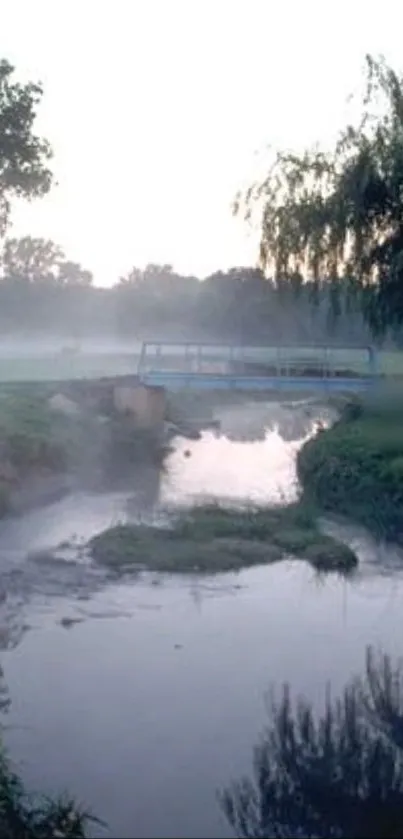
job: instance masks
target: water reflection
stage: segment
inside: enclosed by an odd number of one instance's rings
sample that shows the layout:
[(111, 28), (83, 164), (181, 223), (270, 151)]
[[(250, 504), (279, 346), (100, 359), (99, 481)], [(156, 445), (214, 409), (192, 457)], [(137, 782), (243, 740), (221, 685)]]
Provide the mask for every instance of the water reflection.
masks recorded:
[[(162, 478), (160, 497), (162, 503), (173, 503), (179, 505), (187, 505), (208, 500), (227, 502), (241, 501), (262, 504), (290, 503), (298, 497), (298, 487), (296, 471), (296, 454), (307, 438), (286, 442), (277, 429), (265, 431), (263, 440), (248, 442), (234, 441), (225, 436), (218, 436), (211, 432), (205, 432), (199, 441), (177, 440), (174, 450), (168, 458), (166, 472)], [(183, 456), (189, 451), (189, 457)]]
[(212, 417), (219, 422), (220, 432), (205, 431), (200, 440), (192, 441), (176, 438), (172, 452), (166, 461), (166, 469), (161, 480), (160, 503), (176, 504), (181, 506), (213, 500), (230, 503), (245, 502), (260, 504), (275, 504), (292, 502), (299, 496), (296, 469), (296, 454), (309, 437), (316, 433), (318, 424), (327, 425), (335, 419), (336, 413), (331, 407), (307, 400), (295, 402), (290, 401), (282, 404), (271, 401), (244, 400), (241, 404), (215, 404)]
[(301, 699), (293, 704), (288, 686), (284, 687), (282, 699), (278, 702), (272, 697), (269, 706), (269, 724), (254, 750), (253, 775), (232, 783), (218, 796), (226, 816), (237, 837), (282, 837), (290, 839), (297, 837), (363, 837), (403, 837), (403, 673), (401, 665), (393, 666), (389, 656), (375, 656), (373, 650), (368, 648), (365, 680), (353, 680), (345, 689), (340, 699), (332, 700), (328, 692), (324, 711), (318, 717), (311, 703)]

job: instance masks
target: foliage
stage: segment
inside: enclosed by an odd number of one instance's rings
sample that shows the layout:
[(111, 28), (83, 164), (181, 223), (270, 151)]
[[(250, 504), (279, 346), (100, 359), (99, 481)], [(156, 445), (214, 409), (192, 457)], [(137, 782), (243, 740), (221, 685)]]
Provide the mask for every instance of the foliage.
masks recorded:
[(67, 260), (61, 247), (50, 240), (26, 236), (21, 238), (9, 238), (4, 242), (3, 257), (3, 268), (6, 282), (14, 284), (18, 282), (50, 286), (79, 285), (89, 285), (92, 281), (92, 276), (90, 272), (81, 268), (79, 264)]
[[(326, 279), (330, 282), (333, 308), (337, 315), (343, 291), (351, 301), (358, 296), (365, 316), (374, 332), (381, 333), (389, 326), (400, 326), (403, 322), (403, 79), (381, 59), (366, 57), (366, 82), (362, 116), (357, 125), (349, 125), (341, 133), (334, 150), (330, 154), (317, 149), (299, 154), (279, 152), (263, 183), (253, 185), (235, 206), (237, 212), (245, 203), (249, 215), (256, 204), (262, 212), (261, 221), (260, 259), (263, 267), (273, 271), (277, 282), (293, 280), (298, 289), (303, 275), (316, 281)], [(342, 288), (337, 280), (346, 277), (346, 285)]]
[(339, 422), (306, 443), (297, 456), (298, 474), (306, 495), (323, 509), (349, 516), (366, 525), (376, 536), (401, 541), (403, 531), (403, 431), (401, 420), (403, 406), (401, 397), (388, 391), (383, 394), (382, 390), (378, 398), (367, 398), (346, 409)]
[(234, 783), (220, 795), (221, 804), (231, 825), (239, 837), (361, 837), (403, 837), (403, 686), (401, 665), (393, 668), (389, 656), (377, 656), (368, 648), (365, 679), (353, 681), (345, 690), (341, 698), (333, 701), (328, 691), (324, 713), (318, 718), (309, 702), (300, 699), (294, 707), (288, 685), (284, 689), (282, 700), (278, 704), (273, 697), (269, 707), (270, 724), (254, 751), (253, 778), (246, 778)]
[(88, 270), (69, 260), (58, 245), (48, 240), (25, 237), (6, 240), (3, 253), (4, 278), (0, 283), (0, 327), (3, 335), (15, 332), (28, 336), (35, 334), (48, 335), (93, 336), (126, 340), (153, 338), (172, 340), (230, 341), (248, 343), (333, 343), (364, 344), (369, 343), (369, 332), (357, 307), (342, 308), (343, 319), (335, 320), (330, 319), (330, 292), (326, 282), (315, 288), (317, 306), (312, 307), (313, 283), (304, 285), (297, 298), (286, 284), (280, 288), (256, 269), (238, 267), (225, 272), (216, 272), (202, 281), (192, 276), (182, 276), (169, 266), (148, 265), (143, 271), (135, 268), (111, 288), (98, 288), (91, 285), (92, 275)]
[(50, 148), (47, 142), (34, 133), (34, 125), (38, 106), (42, 97), (42, 86), (31, 82), (24, 84), (13, 79), (14, 67), (4, 59), (0, 63), (0, 233), (4, 233), (9, 219), (11, 199), (15, 197), (34, 198), (46, 194), (50, 188), (52, 176), (47, 164), (51, 156)]
[(26, 791), (20, 778), (14, 771), (2, 747), (0, 753), (0, 834), (3, 839), (50, 839), (57, 836), (66, 839), (86, 839), (89, 824), (96, 821), (91, 815), (77, 806), (73, 800), (66, 798), (52, 799), (29, 795)]
[(66, 424), (66, 420), (61, 417), (57, 423), (42, 394), (32, 396), (23, 392), (10, 395), (3, 395), (0, 401), (0, 448), (2, 461), (9, 463), (18, 470), (19, 474), (34, 469), (42, 468), (63, 469), (65, 465), (65, 448), (63, 444), (61, 426)]
[(312, 512), (305, 507), (295, 504), (284, 508), (263, 510), (228, 510), (216, 505), (196, 507), (184, 513), (168, 528), (143, 525), (117, 525), (97, 535), (91, 540), (90, 548), (95, 561), (113, 568), (144, 567), (157, 571), (215, 573), (279, 560), (285, 556), (295, 556), (306, 560), (319, 570), (348, 572), (357, 565), (356, 557), (348, 547), (319, 532)]

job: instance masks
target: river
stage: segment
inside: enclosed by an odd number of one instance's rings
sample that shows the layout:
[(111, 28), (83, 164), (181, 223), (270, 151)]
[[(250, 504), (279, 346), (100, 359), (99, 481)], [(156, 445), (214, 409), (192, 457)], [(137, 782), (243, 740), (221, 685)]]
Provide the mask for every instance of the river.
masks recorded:
[[(163, 475), (146, 478), (141, 490), (76, 494), (2, 525), (0, 532), (1, 575), (0, 637), (7, 746), (29, 788), (57, 793), (68, 790), (109, 825), (95, 830), (95, 836), (150, 837), (228, 837), (233, 836), (217, 804), (217, 790), (251, 768), (252, 748), (266, 720), (264, 697), (268, 687), (289, 681), (295, 690), (321, 705), (329, 679), (336, 693), (352, 675), (363, 671), (365, 646), (370, 642), (396, 655), (401, 655), (403, 566), (397, 551), (376, 546), (365, 532), (353, 526), (326, 523), (356, 549), (360, 560), (359, 571), (347, 581), (335, 575), (319, 576), (304, 562), (294, 560), (213, 577), (180, 577), (144, 574), (116, 580), (93, 568), (80, 547), (90, 535), (122, 519), (163, 517), (166, 504), (182, 505), (209, 498), (270, 504), (294, 499), (298, 493), (295, 466), (296, 452), (317, 421), (330, 421), (330, 412), (317, 406), (246, 402), (243, 406), (216, 409), (222, 430), (219, 436), (207, 431), (199, 441), (176, 440)], [(63, 543), (53, 560), (45, 551)]]

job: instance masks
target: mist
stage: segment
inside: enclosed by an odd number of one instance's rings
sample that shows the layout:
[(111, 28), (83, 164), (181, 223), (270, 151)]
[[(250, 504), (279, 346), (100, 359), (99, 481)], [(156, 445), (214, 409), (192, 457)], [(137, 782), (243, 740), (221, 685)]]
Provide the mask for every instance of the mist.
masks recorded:
[[(307, 282), (297, 286), (289, 282), (276, 282), (256, 268), (235, 266), (227, 271), (218, 270), (206, 278), (181, 275), (170, 265), (149, 264), (143, 269), (131, 266), (123, 277), (111, 277), (108, 288), (96, 286), (90, 267), (81, 265), (68, 258), (57, 244), (49, 240), (26, 237), (6, 240), (2, 260), (3, 277), (0, 283), (0, 354), (4, 356), (61, 352), (106, 353), (135, 353), (142, 341), (186, 341), (273, 345), (286, 344), (321, 344), (364, 345), (370, 343), (371, 337), (358, 303), (350, 298), (348, 283), (341, 281), (336, 284)], [(401, 342), (402, 336), (399, 330), (388, 336), (388, 341)]]

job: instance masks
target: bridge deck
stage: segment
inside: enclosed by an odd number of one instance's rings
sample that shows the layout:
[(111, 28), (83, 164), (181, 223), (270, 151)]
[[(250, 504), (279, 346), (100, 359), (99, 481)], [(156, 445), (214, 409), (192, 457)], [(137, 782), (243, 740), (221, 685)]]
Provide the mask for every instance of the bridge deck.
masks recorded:
[(140, 379), (146, 384), (175, 389), (189, 388), (202, 390), (221, 389), (252, 390), (313, 390), (320, 389), (337, 391), (360, 390), (368, 387), (373, 383), (376, 372), (376, 358), (372, 348), (286, 347), (254, 347), (229, 345), (146, 342), (142, 348), (138, 371)]

